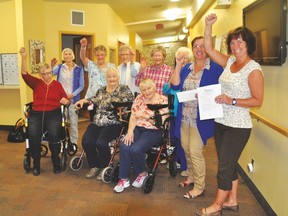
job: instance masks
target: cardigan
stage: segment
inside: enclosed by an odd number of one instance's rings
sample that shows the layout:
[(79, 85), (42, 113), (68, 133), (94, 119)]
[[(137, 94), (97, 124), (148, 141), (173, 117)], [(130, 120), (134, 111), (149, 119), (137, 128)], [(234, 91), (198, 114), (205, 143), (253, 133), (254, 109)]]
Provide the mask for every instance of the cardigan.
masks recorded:
[[(215, 84), (219, 83), (218, 82), (218, 80), (223, 71), (223, 67), (210, 60), (210, 69), (204, 69), (202, 77), (199, 86), (205, 86)], [(210, 137), (214, 136), (214, 119), (200, 120), (199, 113), (199, 107), (197, 107), (197, 128), (201, 137), (203, 144), (205, 145), (207, 141)], [(180, 84), (178, 85), (173, 85), (171, 82), (171, 88), (174, 90), (178, 90), (182, 91), (183, 89), (184, 82), (187, 77), (191, 71), (189, 68), (191, 64), (192, 63), (188, 63), (181, 69), (180, 74)], [(179, 138), (181, 137), (180, 130), (182, 122), (182, 103), (178, 104), (177, 114), (175, 122), (175, 132), (174, 132), (176, 137)]]

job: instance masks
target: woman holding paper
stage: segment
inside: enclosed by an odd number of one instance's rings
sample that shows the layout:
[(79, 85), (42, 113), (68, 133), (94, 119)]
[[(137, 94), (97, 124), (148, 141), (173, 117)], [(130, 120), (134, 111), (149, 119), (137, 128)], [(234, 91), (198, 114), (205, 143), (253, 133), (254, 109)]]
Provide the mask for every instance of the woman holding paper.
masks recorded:
[[(212, 119), (201, 121), (199, 117), (198, 100), (193, 100), (180, 103), (178, 105), (177, 115), (175, 123), (175, 135), (181, 139), (181, 143), (184, 150), (187, 162), (187, 167), (188, 175), (187, 179), (179, 184), (179, 187), (187, 187), (194, 184), (194, 187), (183, 196), (186, 198), (191, 200), (205, 194), (205, 177), (206, 171), (205, 160), (203, 154), (203, 148), (209, 138), (213, 137), (214, 133), (214, 120)], [(183, 68), (182, 65), (185, 60), (185, 56), (184, 55), (176, 57), (176, 65), (174, 73), (170, 81), (172, 90), (176, 90), (185, 91), (198, 89), (198, 87), (210, 85), (218, 83), (218, 79), (222, 72), (223, 68), (209, 59), (206, 54), (204, 48), (204, 40), (202, 36), (193, 38), (191, 45), (194, 57), (194, 61), (185, 65)]]
[(217, 18), (216, 14), (211, 14), (206, 17), (205, 35), (204, 41), (205, 49), (209, 56), (218, 63), (225, 68), (223, 73), (218, 80), (221, 85), (222, 93), (215, 98), (216, 103), (223, 104), (223, 118), (215, 118), (215, 140), (218, 157), (218, 172), (217, 174), (218, 188), (216, 197), (213, 203), (207, 208), (201, 208), (196, 210), (196, 215), (221, 215), (223, 210), (239, 211), (237, 199), (238, 177), (236, 168), (237, 162), (250, 136), (252, 125), (251, 118), (249, 112), (249, 108), (254, 107), (258, 107), (262, 105), (264, 92), (264, 80), (262, 71), (260, 65), (250, 58), (252, 54), (255, 50), (256, 46), (256, 40), (252, 32), (245, 27), (239, 27), (229, 32), (227, 39), (228, 54), (234, 55), (232, 56), (223, 54), (214, 49), (212, 45), (212, 25), (216, 22)]

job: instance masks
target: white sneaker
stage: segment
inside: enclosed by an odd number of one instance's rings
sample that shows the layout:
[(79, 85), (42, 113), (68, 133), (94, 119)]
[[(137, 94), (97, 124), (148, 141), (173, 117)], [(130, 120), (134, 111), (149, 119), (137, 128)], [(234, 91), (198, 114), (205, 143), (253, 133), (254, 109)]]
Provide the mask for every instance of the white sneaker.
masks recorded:
[(114, 191), (118, 193), (122, 192), (124, 189), (129, 187), (130, 185), (130, 184), (129, 180), (120, 179), (117, 184), (114, 188)]
[(181, 173), (181, 176), (184, 177), (188, 177), (188, 171), (187, 170), (183, 170)]
[(142, 185), (145, 179), (148, 175), (147, 173), (145, 176), (139, 175), (138, 176), (134, 182), (132, 184), (133, 187), (138, 188), (142, 187)]

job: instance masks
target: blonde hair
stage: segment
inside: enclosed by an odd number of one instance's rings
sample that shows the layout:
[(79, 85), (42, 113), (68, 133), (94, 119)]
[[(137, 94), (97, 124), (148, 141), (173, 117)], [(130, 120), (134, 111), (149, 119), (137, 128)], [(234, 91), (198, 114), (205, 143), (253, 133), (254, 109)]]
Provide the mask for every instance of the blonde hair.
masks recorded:
[(46, 63), (42, 63), (44, 64), (40, 64), (38, 69), (38, 73), (42, 73), (43, 72), (47, 69), (50, 69), (51, 73), (52, 73), (50, 64)]
[(105, 46), (103, 45), (97, 45), (94, 49), (94, 55), (95, 53), (95, 56), (98, 51), (102, 51), (106, 54), (104, 55), (107, 55), (107, 50)]
[(166, 56), (166, 49), (162, 46), (159, 45), (155, 47), (151, 50), (151, 57), (153, 57), (154, 53), (158, 51), (162, 52), (163, 57), (165, 60)]
[(176, 58), (180, 56), (180, 55), (184, 55), (185, 56), (187, 60), (191, 61), (193, 56), (192, 50), (187, 47), (181, 47), (176, 51), (175, 56)]
[(62, 59), (64, 62), (64, 54), (67, 52), (72, 54), (72, 60), (76, 59), (75, 58), (75, 55), (73, 50), (69, 48), (65, 48), (64, 50), (63, 48), (62, 55)]
[(150, 78), (145, 78), (141, 80), (139, 84), (139, 87), (141, 91), (142, 89), (143, 88), (150, 86), (155, 89), (156, 89), (156, 85), (154, 80)]
[(115, 72), (115, 73), (120, 80), (120, 74), (117, 68), (113, 67), (110, 67), (106, 70), (105, 75), (107, 80), (107, 76), (109, 72)]
[(128, 51), (133, 53), (133, 50), (131, 46), (129, 45), (124, 45), (126, 44), (122, 45), (119, 47), (119, 55), (121, 55), (122, 51), (125, 50), (130, 50)]

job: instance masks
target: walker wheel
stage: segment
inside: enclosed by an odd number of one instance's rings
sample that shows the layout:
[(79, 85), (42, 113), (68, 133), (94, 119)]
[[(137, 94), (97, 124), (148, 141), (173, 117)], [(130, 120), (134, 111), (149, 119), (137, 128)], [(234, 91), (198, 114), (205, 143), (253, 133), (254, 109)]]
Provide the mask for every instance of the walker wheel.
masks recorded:
[(62, 154), (62, 156), (60, 160), (61, 171), (65, 171), (66, 170), (67, 162), (67, 153), (64, 151)]
[(153, 188), (154, 184), (154, 180), (155, 176), (154, 175), (150, 173), (144, 180), (143, 182), (142, 189), (145, 194), (147, 194), (151, 192)]
[(44, 144), (41, 143), (41, 157), (45, 157), (48, 153), (48, 147)]
[(102, 181), (105, 183), (110, 183), (112, 179), (113, 175), (113, 168), (111, 167), (106, 167), (102, 172)]
[(25, 171), (28, 172), (30, 169), (31, 165), (31, 161), (30, 156), (27, 156), (27, 154), (25, 154), (23, 162), (23, 166)]
[(83, 165), (83, 159), (79, 156), (74, 156), (70, 161), (70, 165), (69, 163), (71, 170), (72, 170), (76, 172), (77, 171), (81, 169)]
[(73, 143), (69, 143), (68, 145), (67, 152), (69, 156), (73, 156), (77, 153), (78, 147), (77, 145)]
[(170, 161), (169, 164), (169, 172), (171, 176), (171, 177), (175, 177), (177, 174), (177, 165), (175, 161)]

